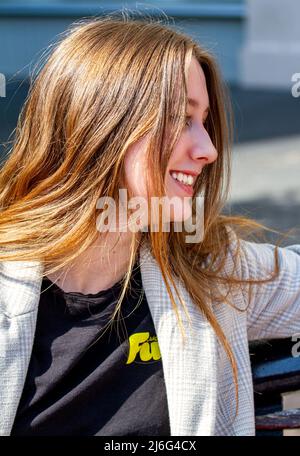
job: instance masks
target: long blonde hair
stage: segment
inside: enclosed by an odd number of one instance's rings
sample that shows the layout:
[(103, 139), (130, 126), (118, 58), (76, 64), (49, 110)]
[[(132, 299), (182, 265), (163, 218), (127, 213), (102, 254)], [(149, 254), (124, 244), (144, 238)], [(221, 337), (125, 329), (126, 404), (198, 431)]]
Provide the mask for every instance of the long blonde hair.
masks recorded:
[[(139, 242), (134, 238), (130, 254), (130, 265), (124, 280), (124, 287), (115, 312), (119, 311), (140, 246), (143, 242), (147, 242), (163, 276), (173, 307), (181, 324), (177, 307), (170, 286), (173, 285), (180, 302), (184, 306), (174, 280), (175, 275), (181, 279), (196, 305), (207, 319), (224, 347), (232, 366), (238, 400), (237, 368), (232, 350), (213, 312), (206, 304), (213, 292), (213, 298), (229, 302), (226, 296), (218, 294), (218, 283), (225, 283), (231, 288), (242, 281), (236, 277), (224, 277), (218, 274), (223, 268), (229, 246), (229, 240), (226, 226), (236, 227), (241, 234), (263, 226), (246, 218), (221, 214), (227, 198), (229, 188), (233, 123), (229, 95), (213, 56), (190, 37), (155, 19), (133, 19), (124, 14), (85, 19), (71, 25), (56, 45), (47, 61), (31, 84), (28, 95), (20, 114), (11, 151), (0, 173), (0, 203), (1, 209), (0, 232), (0, 261), (31, 260), (43, 261), (43, 275), (48, 275), (68, 265), (94, 242), (99, 234), (95, 229), (97, 218), (96, 202), (100, 196), (112, 197), (118, 202), (118, 190), (124, 178), (124, 157), (129, 146), (149, 132), (149, 194), (163, 195), (165, 172), (169, 158), (185, 123), (187, 99), (186, 86), (187, 67), (193, 54), (197, 58), (205, 74), (210, 103), (207, 129), (218, 153), (218, 160), (204, 168), (196, 183), (195, 194), (205, 194), (204, 238), (198, 243), (185, 243), (185, 230), (181, 232), (144, 232)], [(278, 274), (278, 261), (275, 260), (275, 274)], [(211, 267), (218, 258), (218, 268)]]

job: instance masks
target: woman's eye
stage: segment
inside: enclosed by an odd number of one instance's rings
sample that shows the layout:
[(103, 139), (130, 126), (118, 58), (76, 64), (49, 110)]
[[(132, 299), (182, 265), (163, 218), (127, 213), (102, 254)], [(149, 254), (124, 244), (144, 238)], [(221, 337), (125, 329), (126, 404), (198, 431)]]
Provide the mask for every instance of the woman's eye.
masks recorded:
[[(193, 117), (191, 116), (185, 116), (185, 126), (187, 127), (191, 127), (192, 125)], [(175, 118), (175, 116), (171, 116), (171, 117), (172, 122)], [(204, 125), (205, 127), (206, 122), (205, 120)]]
[(186, 116), (186, 126), (191, 126), (192, 118), (191, 116)]

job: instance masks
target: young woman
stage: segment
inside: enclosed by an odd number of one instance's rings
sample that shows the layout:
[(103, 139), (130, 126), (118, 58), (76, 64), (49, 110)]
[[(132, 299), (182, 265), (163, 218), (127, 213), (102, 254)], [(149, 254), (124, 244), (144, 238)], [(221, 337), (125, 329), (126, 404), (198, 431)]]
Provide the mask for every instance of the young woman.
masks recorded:
[[(0, 434), (8, 435), (255, 435), (253, 392), (248, 343), (251, 339), (287, 337), (300, 331), (300, 245), (283, 247), (246, 240), (244, 235), (260, 225), (250, 219), (221, 215), (228, 192), (232, 130), (229, 99), (214, 58), (191, 38), (158, 21), (107, 16), (82, 21), (72, 26), (58, 43), (32, 84), (18, 122), (14, 143), (0, 174), (1, 203), (0, 238), (0, 387), (1, 395)], [(133, 230), (135, 207), (120, 199), (120, 189), (130, 198), (138, 198), (150, 208), (153, 197), (176, 199), (169, 212), (160, 211), (148, 218), (143, 210)], [(182, 221), (200, 219), (195, 201), (202, 194), (204, 203), (203, 234), (197, 242), (187, 242), (188, 230)], [(104, 229), (105, 207), (98, 202), (103, 199), (125, 209), (116, 215), (116, 230)], [(166, 230), (161, 218), (167, 214), (170, 229)]]

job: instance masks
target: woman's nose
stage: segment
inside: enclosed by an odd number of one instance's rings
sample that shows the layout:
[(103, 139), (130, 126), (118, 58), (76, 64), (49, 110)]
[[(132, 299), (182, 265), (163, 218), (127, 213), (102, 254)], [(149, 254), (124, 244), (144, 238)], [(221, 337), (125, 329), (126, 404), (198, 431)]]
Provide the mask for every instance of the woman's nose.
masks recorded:
[(199, 133), (192, 143), (190, 149), (190, 155), (193, 160), (203, 160), (205, 165), (213, 162), (217, 159), (218, 153), (207, 131), (206, 130)]

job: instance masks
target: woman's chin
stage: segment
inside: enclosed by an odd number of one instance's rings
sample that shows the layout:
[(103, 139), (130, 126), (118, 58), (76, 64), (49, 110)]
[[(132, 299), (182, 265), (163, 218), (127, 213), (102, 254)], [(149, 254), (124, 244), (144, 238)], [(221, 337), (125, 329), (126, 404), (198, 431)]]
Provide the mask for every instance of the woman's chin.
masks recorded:
[(179, 203), (174, 206), (170, 206), (169, 221), (172, 222), (183, 222), (191, 217), (192, 213), (192, 210), (190, 206), (186, 201), (182, 201), (182, 204)]

